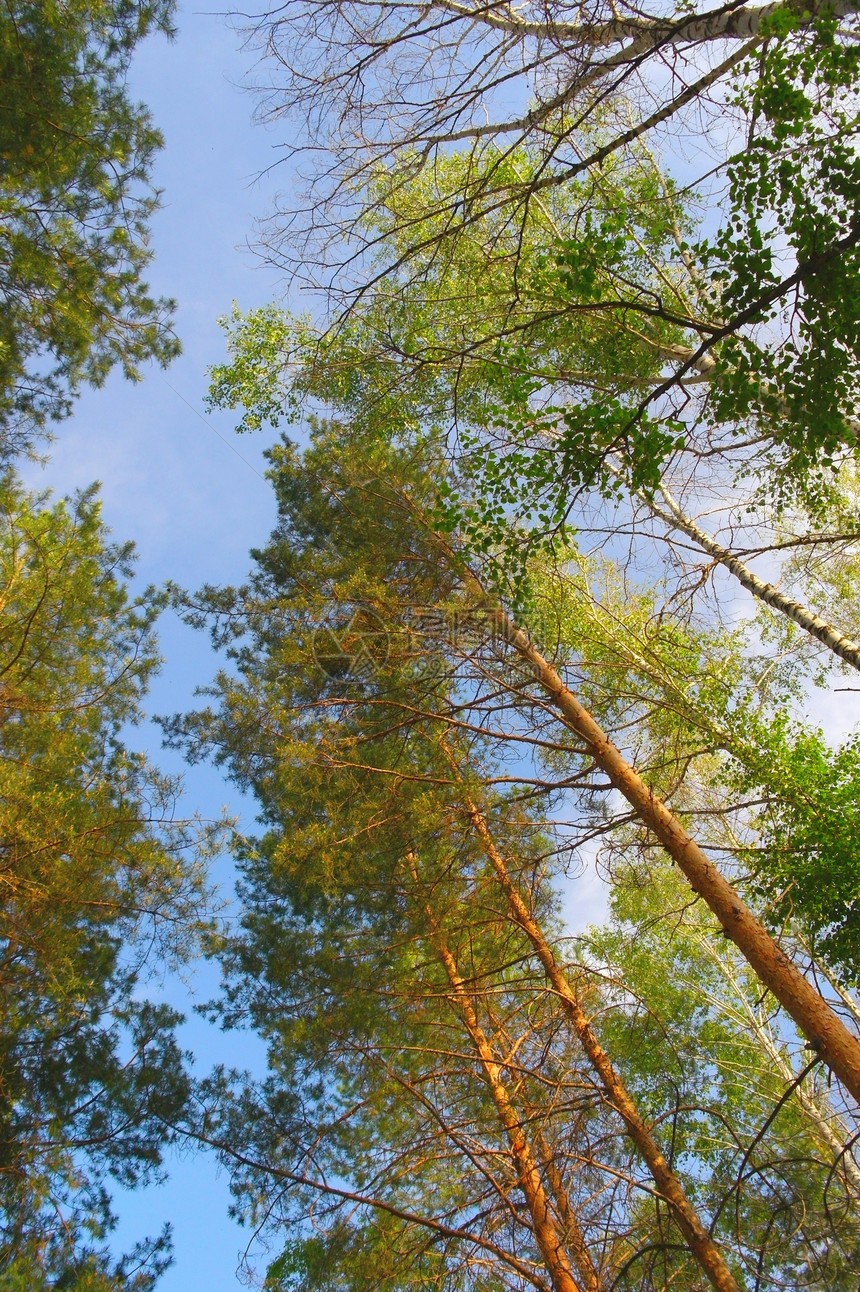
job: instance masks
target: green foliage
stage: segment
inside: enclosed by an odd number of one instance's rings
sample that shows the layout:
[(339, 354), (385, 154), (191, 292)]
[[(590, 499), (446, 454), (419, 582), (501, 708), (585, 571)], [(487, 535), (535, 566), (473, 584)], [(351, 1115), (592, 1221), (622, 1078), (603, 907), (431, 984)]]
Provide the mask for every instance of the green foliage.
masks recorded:
[[(3, 1271), (4, 1287), (9, 1292), (152, 1292), (158, 1278), (171, 1263), (169, 1225), (158, 1238), (140, 1243), (126, 1256), (116, 1261), (107, 1250), (80, 1249), (71, 1257), (68, 1250), (62, 1254), (49, 1250), (40, 1250), (36, 1258), (31, 1254), (18, 1255)], [(105, 1230), (92, 1222), (88, 1227), (87, 1241), (105, 1238)]]
[(153, 299), (141, 275), (151, 258), (147, 229), (158, 199), (149, 182), (154, 156), (162, 141), (146, 110), (129, 99), (124, 80), (134, 46), (154, 30), (171, 34), (172, 0), (15, 0), (0, 12), (0, 292), (3, 304), (0, 326), (0, 446), (6, 454), (29, 444), (47, 423), (68, 414), (74, 394), (83, 382), (99, 385), (116, 365), (133, 380), (149, 358), (166, 365), (179, 351), (169, 325), (173, 302)]
[[(657, 787), (673, 794), (675, 768), (703, 753), (722, 751), (740, 769), (732, 784), (739, 799), (765, 796), (771, 805), (755, 828), (762, 831), (760, 856), (747, 855), (743, 866), (755, 869), (765, 910), (777, 930), (792, 909), (809, 934), (826, 935), (822, 953), (853, 977), (856, 961), (850, 946), (854, 933), (853, 817), (847, 806), (853, 791), (853, 744), (838, 755), (838, 769), (817, 737), (803, 754), (780, 743), (791, 724), (789, 704), (800, 697), (801, 673), (787, 661), (777, 666), (756, 663), (754, 654), (744, 664), (742, 635), (692, 631), (673, 617), (661, 615), (653, 595), (638, 600), (613, 577), (593, 594), (588, 580), (601, 581), (596, 564), (588, 575), (557, 541), (553, 547), (564, 577), (547, 581), (533, 547), (511, 523), (510, 512), (522, 506), (533, 476), (547, 481), (547, 459), (563, 460), (564, 452), (506, 450), (504, 456), (484, 451), (476, 435), (470, 450), (475, 471), (470, 483), (461, 486), (456, 475), (427, 470), (420, 493), (427, 518), (452, 534), (453, 545), (501, 569), (508, 595), (528, 586), (527, 618), (539, 640), (568, 642), (580, 659), (576, 667), (581, 694), (611, 732), (647, 718), (655, 744), (653, 758), (639, 747), (638, 764)], [(345, 443), (354, 434), (377, 446), (378, 464), (385, 462), (384, 437), (407, 444), (413, 436), (408, 398), (396, 413), (385, 398), (375, 404), (363, 376), (346, 360), (343, 371), (331, 362), (332, 382), (325, 386), (315, 367), (306, 369), (312, 390), (327, 389), (350, 409), (366, 398), (357, 427), (337, 432)], [(314, 541), (352, 548), (353, 520), (341, 519), (335, 537), (329, 508), (324, 509)], [(235, 373), (220, 372), (219, 399), (249, 398), (249, 389), (235, 386)], [(380, 619), (397, 613), (396, 603), (380, 591), (368, 594)], [(816, 758), (821, 760), (812, 801), (806, 783)], [(242, 373), (244, 338), (237, 343), (237, 373)], [(276, 407), (278, 387), (268, 384), (265, 397)], [(260, 323), (251, 318), (243, 324), (256, 339)], [(770, 687), (761, 692), (756, 677), (770, 675)], [(552, 608), (547, 626), (540, 622), (544, 606)], [(829, 779), (837, 796), (828, 807)], [(460, 480), (469, 478), (470, 466), (462, 466)], [(391, 526), (381, 516), (373, 525)]]
[[(707, 844), (714, 818), (734, 818), (738, 833), (730, 840), (743, 883), (775, 935), (793, 923), (845, 982), (860, 983), (858, 955), (860, 872), (858, 801), (860, 797), (860, 738), (853, 736), (835, 749), (821, 732), (799, 722), (796, 708), (809, 681), (800, 662), (777, 671), (757, 660), (743, 634), (697, 630), (657, 611), (654, 590), (636, 592), (622, 585), (612, 565), (572, 558), (561, 575), (544, 574), (533, 579), (538, 605), (548, 607), (543, 632), (560, 643), (556, 649), (576, 656), (577, 691), (609, 731), (638, 729), (637, 766), (657, 790), (671, 799), (676, 812), (689, 816), (699, 840)], [(723, 797), (712, 801), (713, 785), (722, 785)], [(718, 830), (713, 843), (726, 847)]]
[(277, 306), (269, 305), (243, 315), (234, 301), (230, 315), (218, 319), (227, 336), (229, 362), (211, 366), (208, 405), (214, 408), (244, 408), (244, 414), (236, 429), (243, 432), (257, 431), (266, 425), (277, 429), (283, 420), (289, 423), (295, 419), (299, 404), (291, 394), (289, 380), (291, 362), (304, 358), (312, 336), (310, 326), (301, 320), (292, 320)]
[(602, 1034), (640, 1102), (657, 1122), (672, 1121), (672, 1150), (677, 1164), (690, 1163), (698, 1202), (712, 1217), (716, 1232), (735, 1230), (749, 1284), (853, 1290), (860, 1247), (860, 1228), (856, 1216), (856, 1180), (841, 1179), (836, 1162), (851, 1133), (829, 1102), (826, 1078), (818, 1072), (802, 1077), (799, 1093), (786, 1098), (787, 1086), (808, 1066), (809, 1056), (730, 943), (725, 942), (703, 904), (694, 901), (678, 873), (631, 842), (625, 860), (614, 869), (608, 923), (589, 932), (588, 949), (615, 988), (601, 1023)]
[(860, 737), (854, 736), (834, 750), (819, 731), (784, 721), (774, 722), (760, 737), (762, 762), (755, 766), (732, 766), (726, 773), (732, 787), (750, 795), (765, 794), (766, 804), (757, 821), (762, 847), (753, 864), (755, 882), (775, 927), (793, 919), (818, 952), (855, 986), (860, 985), (860, 806)]
[[(524, 592), (529, 548), (523, 541), (526, 530), (533, 543), (564, 528), (576, 490), (595, 485), (609, 495), (622, 488), (605, 466), (607, 454), (623, 452), (636, 487), (654, 488), (661, 464), (684, 436), (678, 418), (637, 416), (637, 403), (659, 377), (666, 356), (681, 344), (695, 312), (669, 246), (687, 218), (647, 157), (633, 156), (608, 166), (598, 184), (573, 186), (534, 206), (525, 224), (502, 213), (465, 229), (439, 252), (433, 243), (434, 221), (428, 219), (426, 255), (325, 335), (271, 307), (227, 320), (229, 362), (213, 368), (210, 401), (217, 407), (243, 409), (240, 430), (295, 420), (303, 410), (330, 410), (346, 422), (342, 434), (363, 438), (444, 442), (453, 464), (433, 504), (436, 524), (451, 531), (493, 570), (498, 584)], [(400, 224), (432, 206), (437, 188), (453, 184), (466, 164), (456, 156), (427, 176), (404, 183), (380, 173), (395, 247)], [(528, 153), (516, 154), (505, 163), (512, 171), (537, 164)], [(380, 237), (388, 230), (381, 215)]]
[[(378, 1213), (365, 1223), (343, 1222), (332, 1226), (328, 1233), (290, 1242), (278, 1258), (269, 1266), (264, 1286), (265, 1292), (370, 1292), (402, 1292), (406, 1289), (441, 1289), (445, 1292), (476, 1285), (478, 1281), (459, 1277), (450, 1270), (443, 1254), (430, 1246), (412, 1251), (408, 1263), (398, 1261), (398, 1243), (402, 1245), (406, 1236), (403, 1223)], [(490, 1289), (495, 1285), (488, 1279)]]
[[(563, 1159), (574, 1130), (602, 1120), (578, 1091), (577, 1062), (560, 1032), (554, 1002), (473, 834), (441, 742), (446, 739), (463, 759), (493, 761), (491, 742), (460, 740), (443, 717), (446, 698), (457, 687), (447, 670), (418, 669), (420, 657), (447, 650), (444, 635), (426, 638), (409, 623), (414, 610), (442, 612), (458, 581), (444, 563), (445, 546), (414, 519), (429, 490), (427, 459), (367, 445), (355, 453), (338, 442), (337, 428), (321, 427), (304, 455), (287, 446), (273, 454), (281, 520), (247, 588), (192, 598), (193, 616), (211, 612), (217, 640), (233, 653), (235, 672), (219, 675), (210, 709), (175, 720), (172, 737), (215, 759), (258, 798), (265, 832), (239, 849), (245, 915), (222, 952), (228, 993), (216, 1011), (224, 1023), (254, 1027), (268, 1042), (270, 1075), (264, 1083), (213, 1083), (207, 1093), (207, 1133), (221, 1145), (243, 1217), (289, 1228), (290, 1241), (268, 1272), (271, 1288), (497, 1289), (525, 1287), (514, 1261), (541, 1268), (505, 1136), (434, 944), (437, 932), (445, 937), (494, 1047), (517, 1058), (504, 1077), (533, 1124), (552, 1136)], [(520, 805), (500, 799), (493, 809), (506, 843), (524, 850), (512, 867), (550, 933), (555, 929), (555, 900), (539, 831)], [(386, 641), (374, 643), (373, 668), (331, 674), (315, 648), (317, 628), (352, 621), (362, 607), (385, 619)], [(600, 1147), (607, 1160), (628, 1151), (608, 1130)], [(588, 1200), (588, 1166), (570, 1184)], [(347, 1190), (351, 1197), (324, 1196), (327, 1181)]]
[[(712, 247), (703, 244), (698, 253), (722, 285), (722, 308), (727, 319), (743, 318), (754, 327), (738, 331), (725, 342), (721, 355), (722, 376), (711, 408), (714, 419), (744, 422), (753, 414), (787, 453), (776, 491), (790, 497), (799, 482), (853, 449), (854, 437), (845, 424), (854, 414), (860, 390), (860, 163), (855, 146), (860, 122), (857, 111), (858, 55), (856, 44), (838, 35), (835, 21), (822, 17), (806, 32), (775, 30), (761, 57), (751, 67), (738, 99), (751, 121), (747, 146), (730, 161), (727, 218)], [(771, 294), (795, 272), (798, 278), (777, 296)]]
[[(502, 646), (471, 620), (453, 535), (438, 535), (427, 510), (445, 470), (431, 441), (422, 451), (318, 424), (304, 453), (286, 444), (271, 454), (280, 520), (247, 585), (188, 598), (190, 617), (210, 624), (233, 663), (214, 683), (210, 708), (174, 720), (172, 739), (219, 763), (260, 802), (262, 832), (238, 846), (245, 910), (241, 928), (222, 946), (227, 994), (213, 1012), (228, 1025), (254, 1027), (269, 1043), (270, 1076), (260, 1085), (226, 1075), (206, 1088), (206, 1127), (230, 1169), (240, 1215), (290, 1232), (267, 1277), (277, 1291), (509, 1285), (502, 1264), (489, 1260), (486, 1284), (468, 1270), (462, 1242), (427, 1234), (418, 1219), (454, 1221), (474, 1239), (486, 1236), (473, 1217), (497, 1219), (477, 1181), (491, 1179), (522, 1226), (507, 1252), (534, 1259), (520, 1197), (503, 1169), (505, 1150), (453, 1012), (428, 931), (428, 909), (444, 931), (490, 1035), (517, 1057), (507, 1074), (519, 1104), (553, 1147), (593, 1244), (620, 1288), (699, 1287), (690, 1259), (543, 990), (543, 980), (468, 828), (462, 794), (439, 744), (443, 733), (539, 921), (557, 938), (556, 893), (573, 840), (601, 838), (616, 881), (613, 924), (574, 952), (560, 939), (558, 955), (572, 958), (597, 1030), (702, 1213), (752, 1287), (849, 1287), (858, 1244), (850, 1182), (832, 1173), (840, 1148), (787, 1090), (807, 1056), (789, 1024), (761, 998), (760, 984), (655, 854), (653, 838), (618, 812), (588, 759), (530, 698), (531, 677), (506, 663)], [(636, 749), (637, 764), (684, 818), (706, 810), (703, 842), (724, 847), (750, 869), (745, 842), (755, 838), (748, 804), (719, 780), (728, 752), (752, 768), (771, 765), (765, 734), (793, 688), (789, 672), (771, 698), (744, 656), (744, 641), (692, 628), (660, 608), (660, 589), (635, 590), (612, 564), (566, 551), (560, 568), (535, 571), (535, 638), (553, 642), (557, 664), (601, 721)], [(460, 637), (416, 631), (418, 612), (457, 612)], [(821, 1083), (806, 1080), (827, 1125), (835, 1124)], [(342, 646), (342, 668), (318, 644), (331, 630)], [(766, 792), (778, 799), (783, 783), (775, 770)], [(350, 1197), (322, 1197), (332, 1182)]]
[[(412, 1209), (418, 1204), (398, 1173), (412, 1135), (430, 1134), (389, 1081), (435, 1090), (438, 1073), (378, 1055), (427, 1050), (420, 1023), (444, 1024), (414, 984), (444, 991), (421, 958), (422, 934), (398, 867), (407, 846), (425, 859), (451, 936), (463, 939), (471, 900), (498, 939), (500, 914), (464, 839), (453, 846), (454, 803), (429, 733), (445, 720), (471, 748), (473, 778), (519, 783), (519, 796), (489, 793), (493, 823), (536, 861), (530, 896), (551, 911), (553, 884), (562, 839), (600, 840), (615, 881), (613, 922), (588, 945), (608, 974), (592, 997), (597, 1025), (705, 1217), (753, 1287), (851, 1287), (858, 1254), (857, 1178), (840, 1168), (846, 1135), (794, 1032), (656, 855), (648, 830), (624, 817), (571, 732), (556, 732), (543, 697), (497, 641), (419, 643), (409, 621), (415, 607), (472, 609), (459, 576), (467, 562), (553, 653), (565, 678), (702, 843), (717, 850), (753, 905), (779, 931), (788, 919), (840, 970), (857, 982), (856, 740), (837, 751), (793, 725), (790, 706), (802, 696), (803, 671), (790, 660), (762, 660), (752, 632), (704, 625), (658, 587), (645, 592), (608, 562), (582, 560), (568, 543), (581, 498), (653, 497), (668, 466), (680, 464), (695, 496), (724, 500), (744, 474), (756, 477), (759, 498), (821, 512), (856, 444), (860, 175), (856, 153), (857, 46), (830, 21), (781, 10), (766, 18), (755, 60), (738, 75), (737, 105), (745, 115), (745, 147), (729, 160), (723, 226), (706, 239), (652, 159), (634, 147), (575, 183), (550, 185), (546, 148), (530, 144), (503, 154), (483, 143), (468, 155), (400, 157), (349, 193), (370, 212), (358, 229), (380, 270), (337, 326), (319, 335), (272, 309), (230, 320), (230, 361), (213, 371), (213, 403), (243, 409), (242, 430), (324, 409), (342, 421), (313, 431), (306, 455), (288, 446), (272, 455), (281, 521), (247, 588), (206, 594), (194, 613), (212, 616), (240, 676), (219, 676), (213, 708), (177, 722), (172, 730), (258, 795), (267, 832), (242, 852), (249, 909), (242, 937), (227, 945), (228, 1021), (249, 1020), (271, 1040), (272, 1076), (263, 1088), (214, 1105), (223, 1144), (250, 1144), (235, 1185), (255, 1221), (275, 1198), (299, 1232), (268, 1271), (275, 1289), (415, 1285), (425, 1273), (396, 1223), (376, 1226), (370, 1206), (332, 1204), (331, 1223), (310, 1232), (316, 1184), (294, 1175), (297, 1160), (360, 1189), (383, 1182)], [(625, 1172), (631, 1190), (602, 1214), (615, 1287), (697, 1286), (664, 1213), (595, 1114), (561, 1129), (535, 1096), (531, 1106), (567, 1151), (601, 1171)], [(436, 1176), (438, 1150), (418, 1189), (460, 1217), (471, 1214), (465, 1175)], [(471, 966), (509, 1006), (523, 986), (496, 979), (477, 951), (502, 945), (469, 929)], [(538, 844), (540, 818), (561, 803), (571, 832)], [(543, 1060), (574, 1066), (555, 1035)], [(295, 1186), (293, 1209), (279, 1201), (285, 1177)], [(392, 1016), (381, 1022), (374, 995), (382, 995)]]
[(149, 591), (134, 601), (125, 589), (132, 549), (109, 544), (92, 491), (70, 505), (31, 497), (8, 475), (0, 492), (0, 821), (2, 893), (0, 919), (0, 1278), (13, 1287), (146, 1287), (165, 1256), (164, 1240), (152, 1246), (140, 1276), (116, 1272), (98, 1246), (113, 1225), (106, 1183), (111, 1177), (128, 1188), (159, 1175), (163, 1146), (190, 1093), (183, 1057), (174, 1034), (180, 1018), (173, 1010), (143, 998), (143, 976), (153, 957), (168, 965), (192, 953), (205, 926), (204, 835), (192, 824), (173, 820), (177, 786), (125, 747), (121, 734), (140, 716), (139, 701), (158, 660), (152, 627), (164, 599)]
[[(221, 406), (254, 405), (241, 424), (251, 427), (268, 414), (274, 374), (282, 392), (348, 416), (357, 429), (382, 420), (445, 435), (457, 472), (437, 516), (462, 534), (479, 557), (497, 549), (497, 586), (526, 583), (523, 532), (533, 543), (564, 530), (581, 493), (654, 492), (662, 475), (685, 451), (726, 454), (736, 479), (753, 475), (760, 498), (820, 510), (829, 495), (833, 468), (855, 452), (854, 413), (860, 394), (858, 264), (860, 181), (857, 156), (857, 43), (828, 16), (810, 21), (783, 8), (766, 19), (763, 46), (736, 75), (734, 101), (745, 146), (728, 158), (720, 228), (704, 237), (692, 215), (692, 196), (682, 195), (640, 144), (615, 151), (585, 177), (545, 186), (547, 155), (537, 138), (498, 154), (492, 145), (436, 159), (431, 168), (409, 153), (371, 171), (357, 195), (367, 208), (361, 227), (379, 270), (346, 314), (314, 344), (306, 324), (294, 328), (282, 317), (269, 371), (254, 393), (245, 380), (260, 349), (261, 319), (250, 320), (230, 365), (218, 369), (214, 396)], [(607, 127), (595, 118), (577, 134), (580, 153), (602, 143)], [(452, 194), (463, 193), (463, 212), (451, 213)], [(537, 185), (527, 201), (503, 196), (526, 192)], [(545, 129), (566, 129), (563, 118)]]

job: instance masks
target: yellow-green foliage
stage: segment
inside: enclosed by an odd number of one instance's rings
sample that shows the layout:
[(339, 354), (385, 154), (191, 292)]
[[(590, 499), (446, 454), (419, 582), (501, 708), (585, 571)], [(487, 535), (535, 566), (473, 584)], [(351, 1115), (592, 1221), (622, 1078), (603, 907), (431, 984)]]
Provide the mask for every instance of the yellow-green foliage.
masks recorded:
[(165, 1132), (160, 1118), (172, 1119), (187, 1098), (187, 1078), (173, 1032), (178, 1018), (172, 1010), (140, 999), (140, 969), (157, 952), (183, 957), (198, 942), (206, 896), (197, 828), (172, 822), (176, 786), (122, 745), (123, 728), (136, 719), (141, 695), (158, 660), (151, 626), (161, 602), (151, 591), (132, 601), (125, 586), (131, 550), (108, 544), (92, 491), (71, 504), (33, 499), (9, 476), (0, 483), (0, 1217), (0, 1280), (33, 1287), (47, 1275), (74, 1272), (75, 1286), (113, 1275), (92, 1245), (111, 1225), (102, 1179), (109, 1174), (128, 1185), (158, 1169)]

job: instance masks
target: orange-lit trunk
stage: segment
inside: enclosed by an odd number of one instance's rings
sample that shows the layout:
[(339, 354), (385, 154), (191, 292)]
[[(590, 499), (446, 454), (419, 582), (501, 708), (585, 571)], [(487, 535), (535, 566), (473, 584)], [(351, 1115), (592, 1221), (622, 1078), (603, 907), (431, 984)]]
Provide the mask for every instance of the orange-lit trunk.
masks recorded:
[[(576, 991), (558, 965), (552, 950), (512, 879), (504, 858), (496, 847), (485, 818), (468, 794), (464, 785), (464, 803), (474, 830), (506, 896), (512, 916), (528, 937), (595, 1072), (611, 1105), (617, 1110), (642, 1160), (647, 1167), (660, 1193), (668, 1203), (691, 1252), (717, 1292), (741, 1292), (719, 1248), (702, 1224), (681, 1183), (669, 1164), (593, 1030)], [(459, 771), (449, 749), (443, 742), (443, 749), (458, 778)]]
[(497, 620), (507, 641), (530, 667), (544, 691), (569, 726), (585, 744), (591, 757), (652, 831), (681, 870), (695, 892), (701, 896), (764, 985), (771, 991), (821, 1058), (860, 1104), (860, 1043), (743, 902), (741, 897), (680, 823), (665, 803), (650, 789), (560, 677), (558, 673), (509, 617), (500, 612)]
[[(452, 999), (464, 1022), (475, 1050), (501, 1122), (504, 1127), (517, 1173), (518, 1182), (526, 1201), (536, 1242), (553, 1284), (554, 1292), (601, 1292), (596, 1281), (579, 1284), (575, 1279), (568, 1256), (554, 1220), (549, 1200), (544, 1189), (534, 1157), (521, 1123), (501, 1076), (501, 1068), (493, 1053), (491, 1045), (479, 1022), (472, 999), (460, 974), (455, 960), (429, 907), (425, 907), (434, 948), (444, 966), (451, 989)], [(416, 883), (418, 879), (415, 854), (409, 854), (407, 859)]]

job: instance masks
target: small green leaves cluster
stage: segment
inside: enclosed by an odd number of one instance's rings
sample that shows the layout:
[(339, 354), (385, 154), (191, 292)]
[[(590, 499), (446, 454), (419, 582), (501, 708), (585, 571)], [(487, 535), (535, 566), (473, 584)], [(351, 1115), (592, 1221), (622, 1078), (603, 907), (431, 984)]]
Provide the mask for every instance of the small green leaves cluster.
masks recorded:
[(212, 365), (209, 371), (210, 387), (207, 403), (210, 408), (244, 409), (236, 430), (244, 432), (256, 431), (265, 426), (278, 428), (283, 420), (289, 424), (299, 418), (300, 397), (295, 384), (303, 363), (312, 353), (311, 329), (301, 320), (292, 318), (274, 304), (243, 314), (234, 301), (231, 313), (217, 320), (226, 333), (229, 362)]
[[(728, 774), (731, 785), (745, 793), (764, 793), (768, 802), (758, 821), (762, 845), (754, 866), (754, 881), (772, 923), (779, 928), (792, 919), (823, 958), (855, 986), (860, 984), (860, 821), (860, 737), (855, 736), (833, 749), (818, 730), (801, 727), (783, 717), (759, 732), (761, 763), (740, 768), (736, 763)], [(767, 776), (763, 779), (762, 768), (766, 759)]]
[(803, 34), (791, 31), (790, 14), (783, 10), (767, 20), (778, 25), (738, 98), (750, 120), (750, 139), (729, 165), (729, 218), (711, 247), (703, 242), (698, 253), (720, 284), (725, 319), (744, 321), (719, 352), (724, 378), (716, 384), (712, 417), (743, 424), (753, 414), (785, 450), (781, 476), (784, 490), (792, 477), (802, 493), (806, 475), (834, 462), (854, 441), (845, 428), (856, 407), (860, 385), (860, 167), (856, 144), (860, 123), (855, 102), (859, 66), (857, 44), (837, 34), (835, 22), (822, 18)]

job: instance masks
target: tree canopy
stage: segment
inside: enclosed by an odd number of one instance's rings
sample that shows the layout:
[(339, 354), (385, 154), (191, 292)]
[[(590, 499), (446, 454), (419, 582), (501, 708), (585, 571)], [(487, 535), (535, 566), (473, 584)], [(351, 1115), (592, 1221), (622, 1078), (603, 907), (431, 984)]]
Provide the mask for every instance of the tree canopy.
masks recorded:
[(165, 1235), (117, 1264), (103, 1244), (113, 1225), (107, 1181), (130, 1186), (159, 1176), (168, 1124), (179, 1116), (191, 1092), (184, 1058), (175, 1036), (178, 1013), (145, 997), (146, 974), (196, 954), (209, 917), (205, 876), (206, 830), (175, 818), (176, 785), (125, 746), (123, 736), (140, 714), (140, 701), (158, 661), (152, 625), (163, 601), (150, 590), (136, 599), (127, 590), (132, 549), (109, 542), (93, 491), (70, 504), (31, 497), (12, 475), (4, 477), (0, 499), (0, 738), (0, 827), (3, 895), (0, 910), (0, 1003), (3, 1018), (0, 1057), (0, 1263), (4, 1287), (30, 1289), (70, 1286), (98, 1289), (148, 1288), (168, 1252)]
[[(313, 986), (291, 987), (325, 947), (325, 1015), (393, 1022), (393, 1002), (426, 990), (425, 966), (450, 964), (435, 986), (476, 1044), (477, 1070), (523, 1098), (515, 1140), (495, 1141), (510, 1178), (502, 1191), (524, 1226), (492, 1270), (502, 1286), (528, 1276), (587, 1287), (848, 1288), (857, 1258), (856, 1101), (860, 1094), (854, 943), (857, 859), (851, 840), (857, 741), (836, 748), (808, 723), (809, 689), (860, 663), (850, 579), (856, 542), (857, 326), (856, 16), (853, 5), (577, 10), (440, 3), (288, 5), (249, 20), (261, 53), (262, 115), (303, 122), (288, 147), (302, 154), (309, 187), (294, 211), (278, 210), (263, 231), (265, 254), (323, 295), (327, 311), (314, 322), (270, 307), (228, 320), (229, 360), (213, 369), (212, 403), (240, 410), (240, 428), (299, 427), (271, 456), (281, 522), (246, 588), (204, 591), (185, 607), (229, 653), (207, 709), (173, 720), (172, 736), (194, 756), (210, 755), (260, 800), (265, 834), (237, 846), (249, 909), (242, 934), (224, 944), (229, 1023), (250, 1020), (270, 1038), (270, 1077), (258, 1088), (226, 1073), (206, 1090), (209, 1137), (232, 1172), (239, 1208), (265, 1230), (297, 1229), (268, 1272), (275, 1288), (325, 1287), (327, 1255), (351, 1286), (447, 1279), (423, 1258), (440, 1214), (393, 1201), (380, 1182), (409, 1181), (451, 1146), (452, 1112), (433, 1098), (436, 1140), (398, 1128), (384, 1146), (365, 1130), (340, 1159), (328, 1154), (374, 1103), (376, 1085), (335, 1026), (327, 1033)], [(530, 1092), (537, 1069), (491, 1004), (495, 971), (472, 956), (497, 884), (536, 982), (551, 987), (564, 1025), (543, 1039), (541, 1005), (529, 1006), (547, 1070), (560, 1063), (589, 1093), (588, 1111), (561, 1088), (551, 1110)], [(610, 888), (605, 926), (569, 940), (550, 914), (570, 867), (594, 853)], [(382, 900), (386, 962), (364, 978), (343, 970)], [(272, 1001), (283, 1001), (296, 1036), (314, 1038), (309, 1070), (290, 1061), (267, 1021)], [(450, 1280), (481, 1282), (462, 1262), (462, 1244), (486, 1240), (456, 1200)], [(438, 1068), (400, 1069), (396, 1033), (385, 1033), (385, 1075), (435, 1092)], [(392, 1205), (423, 1256), (379, 1238)], [(717, 568), (757, 600), (747, 622), (730, 624), (734, 599)], [(538, 1216), (550, 1216), (569, 1264), (555, 1267)], [(408, 1063), (428, 1064), (428, 1046), (401, 1024)], [(454, 912), (434, 902), (456, 875), (465, 886)], [(517, 1148), (531, 1151), (543, 1208)], [(281, 928), (291, 945), (286, 976), (277, 956)], [(472, 1180), (489, 1179), (481, 1147)], [(384, 1260), (363, 1264), (361, 1242)]]
[[(565, 729), (542, 698), (539, 680), (511, 655), (498, 619), (424, 509), (443, 471), (433, 443), (352, 440), (336, 424), (318, 428), (305, 454), (288, 445), (271, 455), (282, 519), (247, 588), (208, 591), (185, 602), (192, 620), (212, 622), (236, 669), (220, 674), (210, 708), (173, 721), (172, 736), (196, 757), (209, 753), (259, 798), (266, 833), (238, 848), (246, 903), (244, 929), (223, 946), (229, 990), (220, 1017), (259, 1028), (270, 1042), (270, 1075), (260, 1088), (225, 1074), (206, 1090), (206, 1141), (216, 1146), (253, 1223), (296, 1234), (269, 1272), (273, 1287), (325, 1287), (331, 1260), (351, 1287), (371, 1286), (383, 1267), (392, 1281), (444, 1281), (486, 1237), (467, 1224), (449, 1188), (406, 1193), (454, 1146), (476, 1164), (476, 1132), (440, 1098), (454, 1097), (455, 1077), (439, 1067), (453, 1051), (430, 1001), (459, 1002), (439, 982), (416, 1014), (442, 929), (459, 971), (487, 1036), (510, 1047), (498, 1070), (527, 1106), (518, 1125), (547, 1146), (537, 1168), (555, 1221), (573, 1233), (568, 1207), (602, 1286), (664, 1288), (680, 1277), (690, 1287), (840, 1286), (855, 1260), (853, 1160), (841, 1125), (785, 1016), (766, 1011), (754, 973), (725, 949), (707, 915), (675, 918), (691, 900), (658, 862), (646, 820), (612, 806), (612, 786), (575, 727)], [(756, 803), (713, 793), (723, 745), (755, 767), (779, 695), (761, 713), (754, 683), (741, 719), (745, 670), (741, 642), (698, 636), (667, 617), (655, 621), (647, 592), (620, 601), (615, 576), (572, 556), (547, 582), (542, 634), (552, 633), (557, 663), (610, 730), (622, 728), (653, 788), (671, 795), (681, 817), (707, 823), (707, 846), (728, 848), (744, 871), (764, 861), (767, 849), (743, 848), (737, 832), (754, 829)], [(619, 922), (582, 949), (564, 940), (551, 908), (566, 862), (596, 837), (611, 856)], [(473, 958), (492, 927), (500, 894), (507, 902), (508, 937), (527, 936), (519, 952), (506, 941), (504, 982)], [(525, 1211), (522, 1237), (495, 1260), (491, 1277), (519, 1287), (519, 1262), (535, 1263), (534, 1212)], [(403, 1091), (384, 1105), (403, 1119), (416, 1090), (435, 1121), (419, 1133), (378, 1113), (376, 1084), (383, 1074)], [(559, 1087), (548, 1108), (526, 1093), (533, 1044), (539, 1044), (539, 1092), (559, 1063), (586, 1103)], [(544, 977), (570, 1009), (543, 1040), (537, 1002)], [(714, 1243), (713, 1263), (683, 1224), (673, 1178)], [(531, 1019), (527, 1038), (509, 1032), (508, 1002)], [(513, 1208), (529, 1197), (521, 1172), (504, 1187)], [(652, 1211), (648, 1183), (656, 1169), (660, 1203)], [(458, 1167), (446, 1167), (446, 1179), (479, 1182)], [(457, 1261), (437, 1270), (418, 1251)], [(674, 1169), (663, 1179), (653, 1143)], [(624, 923), (641, 918), (644, 931), (632, 939)], [(424, 1040), (412, 1031), (415, 1018), (431, 1029)], [(392, 1207), (399, 1218), (395, 1246), (388, 1220)], [(554, 1288), (561, 1283), (537, 1244)], [(660, 982), (677, 981), (676, 1001)]]
[(172, 33), (173, 0), (118, 0), (25, 1), (6, 4), (0, 13), (0, 358), (0, 447), (6, 456), (34, 442), (50, 423), (69, 414), (74, 394), (84, 382), (99, 385), (115, 365), (134, 380), (147, 359), (165, 364), (179, 352), (170, 324), (173, 302), (152, 297), (142, 275), (152, 256), (148, 225), (159, 198), (151, 183), (153, 157), (163, 141), (147, 110), (130, 99), (126, 84), (127, 65), (136, 45), (152, 32)]

